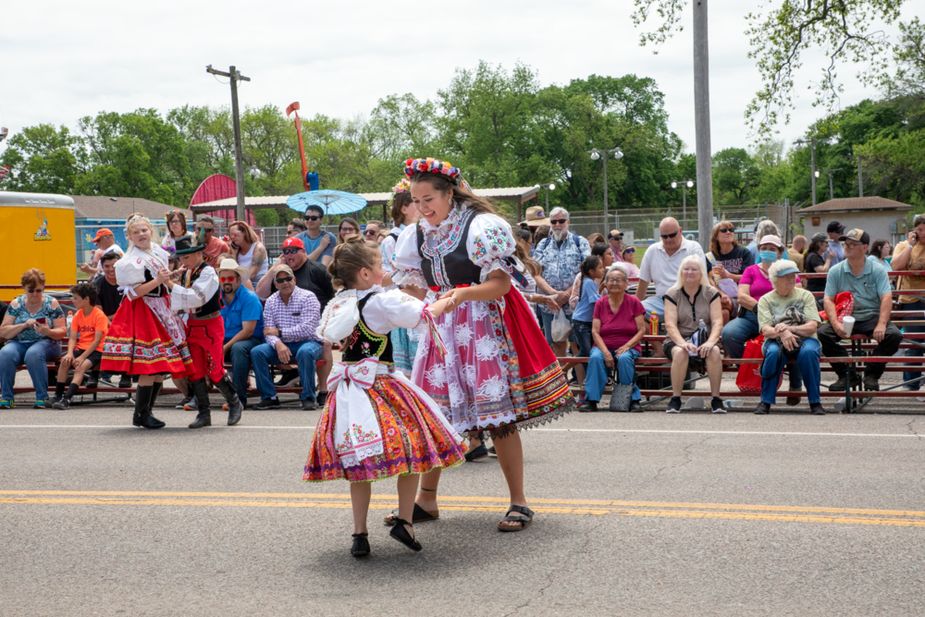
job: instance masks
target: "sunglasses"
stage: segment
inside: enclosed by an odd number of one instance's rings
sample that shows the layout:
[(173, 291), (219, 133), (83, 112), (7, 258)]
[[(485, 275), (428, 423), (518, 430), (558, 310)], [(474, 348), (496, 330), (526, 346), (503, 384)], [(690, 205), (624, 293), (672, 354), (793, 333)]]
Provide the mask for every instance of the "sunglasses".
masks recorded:
[(205, 232), (214, 232), (214, 228), (212, 227), (198, 227), (199, 230)]
[(731, 233), (735, 231), (735, 229), (730, 227), (731, 228), (719, 228), (718, 231), (720, 233)]
[(309, 215), (305, 217), (305, 220), (310, 221), (316, 221), (321, 219), (323, 217), (316, 215)]
[(631, 247), (626, 249), (623, 252), (624, 254), (629, 253), (634, 253), (636, 252), (635, 248)]
[(623, 239), (623, 234), (619, 234), (617, 235), (610, 235), (609, 238), (611, 240), (618, 241)]
[(289, 247), (291, 248), (286, 248), (282, 249), (281, 253), (284, 255), (293, 255), (298, 253), (303, 250), (302, 249), (295, 247)]
[(378, 235), (379, 232), (376, 230), (366, 230), (364, 233), (364, 235), (369, 236), (374, 236)]
[(660, 234), (661, 239), (669, 239), (673, 238), (677, 236), (679, 232), (675, 230), (675, 232), (668, 234)]
[(552, 225), (565, 224), (567, 221), (567, 219), (557, 219), (549, 221)]
[(237, 277), (235, 276), (221, 276), (223, 277), (219, 277), (220, 282), (223, 283), (231, 283), (235, 281)]
[(294, 279), (290, 276), (286, 277), (275, 278), (275, 283), (280, 284), (288, 283), (292, 281)]

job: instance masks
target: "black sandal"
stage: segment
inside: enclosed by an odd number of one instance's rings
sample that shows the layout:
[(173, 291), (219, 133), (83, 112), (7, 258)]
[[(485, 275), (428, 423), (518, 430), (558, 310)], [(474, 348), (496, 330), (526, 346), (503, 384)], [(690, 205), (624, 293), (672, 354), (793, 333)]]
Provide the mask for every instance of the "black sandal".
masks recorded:
[(353, 542), (351, 550), (351, 555), (356, 558), (364, 557), (369, 555), (371, 550), (368, 540), (368, 533), (364, 532), (365, 533), (358, 533), (352, 534)]
[[(502, 532), (514, 532), (521, 531), (531, 523), (535, 513), (528, 506), (511, 505), (503, 518), (498, 524), (498, 530)], [(519, 526), (510, 526), (511, 523), (517, 524)]]
[[(432, 514), (415, 503), (414, 506), (412, 516), (412, 523), (415, 524), (426, 522), (435, 521), (439, 519), (439, 514)], [(395, 509), (389, 515), (384, 518), (384, 524), (391, 527), (397, 524), (399, 517), (399, 510)]]
[(400, 518), (396, 518), (395, 523), (390, 532), (390, 536), (403, 544), (407, 547), (416, 552), (422, 550), (422, 545), (410, 534), (405, 526), (413, 528), (412, 524)]

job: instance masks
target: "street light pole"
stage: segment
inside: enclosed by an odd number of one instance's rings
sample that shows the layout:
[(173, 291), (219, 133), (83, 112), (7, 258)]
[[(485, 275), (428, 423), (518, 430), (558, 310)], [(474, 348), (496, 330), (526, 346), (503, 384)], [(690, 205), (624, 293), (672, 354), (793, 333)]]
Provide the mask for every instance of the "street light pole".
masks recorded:
[(694, 186), (694, 181), (689, 179), (683, 182), (672, 181), (671, 186), (674, 190), (680, 186), (682, 190), (682, 211), (681, 224), (682, 230), (686, 220), (687, 215), (686, 206), (686, 194), (688, 189)]
[(590, 158), (595, 161), (601, 159), (603, 162), (603, 180), (604, 184), (603, 189), (603, 202), (604, 225), (605, 229), (609, 229), (609, 210), (607, 171), (607, 160), (609, 155), (612, 155), (614, 159), (619, 160), (623, 158), (624, 154), (618, 146), (610, 149), (601, 149), (593, 148), (590, 154)]

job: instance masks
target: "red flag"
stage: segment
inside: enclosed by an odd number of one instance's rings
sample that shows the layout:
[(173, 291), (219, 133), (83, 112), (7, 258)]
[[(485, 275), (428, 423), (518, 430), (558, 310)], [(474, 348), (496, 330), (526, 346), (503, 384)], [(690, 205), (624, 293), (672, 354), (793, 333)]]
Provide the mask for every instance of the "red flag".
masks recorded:
[(310, 188), (307, 177), (308, 172), (302, 133), (302, 128), (300, 118), (298, 112), (300, 108), (299, 102), (295, 101), (285, 108), (287, 117), (295, 112), (295, 117), (294, 122), (297, 134), (300, 155), (301, 159), (302, 181), (307, 192)]

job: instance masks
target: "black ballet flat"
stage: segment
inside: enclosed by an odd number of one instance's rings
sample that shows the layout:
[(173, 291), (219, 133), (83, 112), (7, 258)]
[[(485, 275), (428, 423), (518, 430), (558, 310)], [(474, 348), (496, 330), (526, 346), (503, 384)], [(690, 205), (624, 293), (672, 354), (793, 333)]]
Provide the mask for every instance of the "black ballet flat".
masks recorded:
[(351, 551), (351, 555), (356, 558), (364, 557), (369, 555), (371, 551), (369, 542), (368, 541), (368, 533), (358, 533), (352, 534), (353, 541)]
[(400, 542), (413, 551), (421, 551), (423, 547), (408, 531), (405, 526), (413, 528), (413, 525), (400, 518), (395, 518), (395, 524), (390, 531), (390, 536)]

